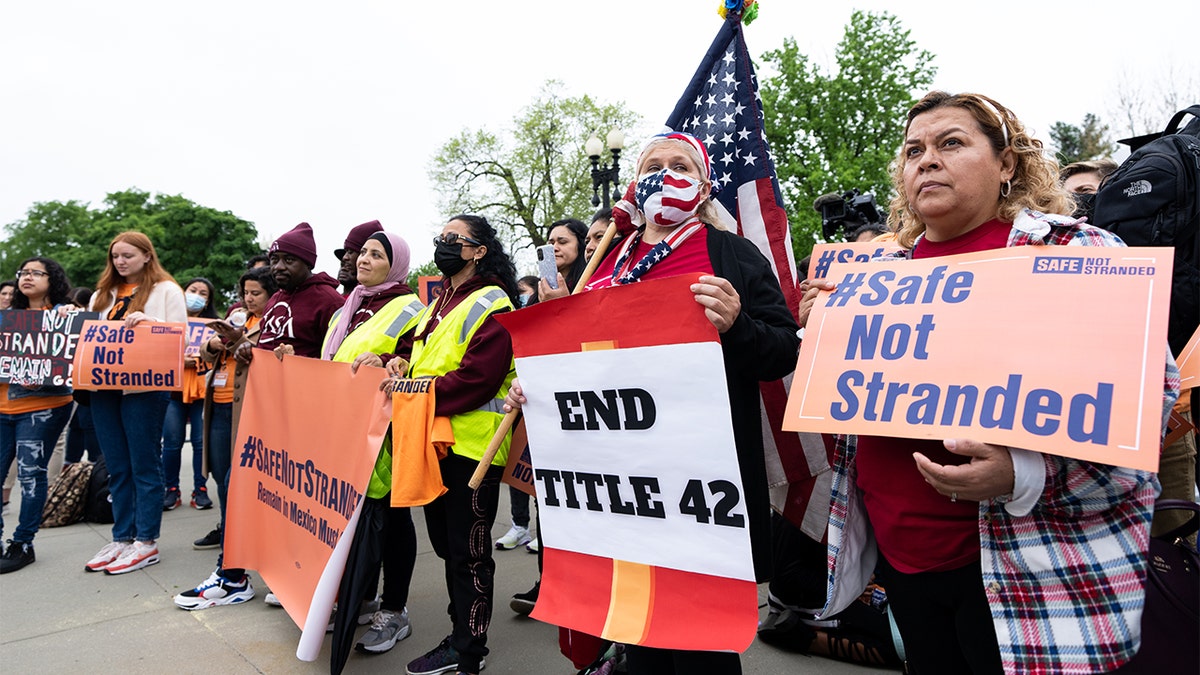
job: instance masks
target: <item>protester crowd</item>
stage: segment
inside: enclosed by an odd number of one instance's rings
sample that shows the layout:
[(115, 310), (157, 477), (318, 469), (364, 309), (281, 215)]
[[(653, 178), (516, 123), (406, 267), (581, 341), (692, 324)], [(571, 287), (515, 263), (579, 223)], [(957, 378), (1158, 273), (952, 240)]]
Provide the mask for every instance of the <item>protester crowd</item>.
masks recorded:
[[(746, 499), (755, 580), (770, 584), (770, 604), (758, 636), (779, 648), (917, 673), (1108, 672), (1128, 662), (1141, 643), (1146, 551), (1157, 496), (1196, 500), (1195, 429), (1171, 441), (1163, 453), (1162, 475), (959, 438), (940, 441), (846, 435), (827, 438), (834, 468), (827, 541), (815, 541), (769, 507), (759, 383), (780, 379), (794, 368), (806, 321), (820, 294), (837, 288), (831, 281), (803, 281), (798, 315), (788, 308), (770, 264), (750, 242), (723, 228), (710, 198), (722, 186), (702, 141), (673, 132), (650, 139), (637, 158), (635, 180), (613, 210), (549, 223), (544, 234), (554, 250), (556, 278), (521, 276), (492, 225), (479, 215), (449, 217), (433, 242), (443, 290), (427, 307), (407, 283), (411, 264), (408, 242), (375, 220), (348, 229), (334, 277), (320, 271), (312, 227), (301, 222), (248, 264), (235, 289), (218, 288), (204, 277), (177, 283), (144, 233), (122, 232), (109, 244), (106, 268), (91, 291), (72, 287), (62, 266), (50, 258), (30, 257), (0, 287), (0, 310), (90, 310), (130, 328), (146, 322), (207, 321), (214, 332), (186, 362), (181, 391), (72, 391), (71, 387), (0, 384), (0, 473), (21, 490), (20, 513), (8, 513), (8, 480), (0, 532), (9, 524), (0, 573), (18, 572), (36, 561), (34, 546), (55, 465), (104, 460), (113, 516), (111, 541), (83, 564), (85, 572), (121, 575), (158, 563), (163, 512), (187, 506), (219, 509), (220, 521), (193, 546), (218, 551), (212, 575), (173, 598), (180, 609), (199, 610), (247, 602), (256, 596), (251, 571), (224, 567), (223, 537), (234, 527), (226, 504), (245, 385), (255, 361), (291, 355), (387, 369), (384, 389), (406, 379), (433, 378), (438, 416), (449, 418), (456, 442), (439, 464), (445, 492), (423, 508), (427, 539), (445, 567), (449, 633), (406, 667), (409, 675), (481, 671), (492, 648), (486, 631), (492, 614), (496, 552), (524, 548), (542, 560), (537, 512), (525, 492), (509, 487), (511, 513), (497, 514), (507, 439), (474, 489), (468, 485), (505, 413), (527, 403), (515, 370), (511, 338), (495, 316), (578, 294), (681, 274), (700, 274), (691, 291), (721, 340), (738, 467)], [(1012, 111), (984, 95), (932, 92), (910, 110), (895, 168), (888, 226), (848, 232), (851, 242), (894, 237), (903, 249), (879, 264), (1019, 246), (1124, 246), (1117, 236), (1088, 224), (1092, 194), (1115, 165), (1091, 162), (1061, 169)], [(412, 622), (437, 625), (437, 617), (410, 617), (406, 606), (419, 540), (410, 509), (391, 506), (393, 450), (390, 431), (380, 449), (365, 495), (330, 629), (367, 654), (382, 654), (410, 635)], [(585, 663), (609, 654), (629, 673), (741, 673), (738, 653), (619, 647), (593, 637)], [(1167, 351), (1161, 417), (1144, 423), (1164, 428), (1172, 408), (1190, 421), (1190, 401)], [(538, 585), (509, 599), (512, 610), (527, 615), (540, 599)], [(512, 525), (500, 538), (479, 544), (498, 516)], [(1061, 560), (1052, 576), (1032, 569), (1029, 558)], [(1032, 358), (1053, 358), (1052, 345), (1026, 346)], [(1027, 302), (1069, 307), (1069, 298), (1029, 298)], [(190, 445), (189, 470), (180, 485), (183, 450)], [(227, 311), (219, 300), (231, 289), (237, 300)]]

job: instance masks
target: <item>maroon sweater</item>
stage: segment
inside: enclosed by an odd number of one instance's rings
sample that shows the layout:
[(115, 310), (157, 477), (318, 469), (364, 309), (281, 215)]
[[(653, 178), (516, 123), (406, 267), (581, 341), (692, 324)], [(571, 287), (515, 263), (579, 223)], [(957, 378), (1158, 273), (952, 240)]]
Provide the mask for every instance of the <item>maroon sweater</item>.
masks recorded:
[(280, 345), (289, 344), (293, 346), (296, 355), (320, 359), (322, 345), (330, 320), (335, 312), (344, 304), (345, 300), (337, 291), (337, 281), (321, 271), (312, 275), (292, 291), (280, 289), (269, 300), (261, 321), (262, 328), (256, 348), (272, 350)]
[[(437, 416), (446, 416), (473, 411), (495, 398), (512, 366), (513, 354), (511, 339), (507, 331), (496, 321), (488, 318), (472, 337), (459, 367), (438, 378), (435, 383), (436, 401), (435, 411)], [(472, 293), (482, 287), (498, 285), (493, 281), (476, 275), (457, 288), (451, 290), (446, 279), (446, 290), (430, 309), (430, 319), (422, 335), (418, 335), (416, 339), (421, 339), (435, 330), (440, 322), (438, 314), (445, 316)]]

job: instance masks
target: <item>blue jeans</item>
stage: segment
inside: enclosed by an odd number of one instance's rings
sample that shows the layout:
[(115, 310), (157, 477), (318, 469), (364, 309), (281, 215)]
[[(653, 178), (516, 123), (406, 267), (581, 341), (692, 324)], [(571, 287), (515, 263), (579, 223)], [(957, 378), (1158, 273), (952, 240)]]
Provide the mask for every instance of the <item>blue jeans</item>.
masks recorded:
[(232, 432), (232, 403), (213, 403), (210, 409), (209, 430), (209, 469), (216, 483), (221, 512), (221, 524), (223, 529), (226, 515), (228, 490), (232, 460), (231, 452)]
[(114, 523), (112, 533), (113, 541), (154, 541), (160, 536), (164, 488), (161, 460), (161, 444), (163, 424), (169, 396), (167, 392), (142, 392), (124, 395), (119, 391), (96, 391), (91, 396), (93, 419), (96, 431), (109, 473), (109, 486), (112, 499)]
[(181, 456), (188, 424), (191, 428), (193, 483), (193, 491), (206, 485), (206, 477), (203, 472), (203, 400), (198, 400), (187, 403), (170, 398), (163, 425), (162, 450), (162, 461), (165, 487), (179, 489), (180, 483)]
[[(57, 407), (34, 412), (14, 414), (0, 414), (0, 483), (6, 479), (15, 455), (17, 466), (17, 481), (20, 487), (22, 497), (17, 527), (13, 533), (12, 541), (31, 543), (40, 526), (48, 489), (47, 468), (55, 445), (70, 416), (72, 405), (68, 403)], [(3, 520), (0, 516), (0, 536), (3, 532)]]
[(68, 425), (67, 441), (64, 459), (65, 463), (81, 462), (86, 452), (88, 461), (95, 462), (100, 458), (100, 451), (93, 424), (90, 405), (86, 404), (77, 404), (73, 415)]

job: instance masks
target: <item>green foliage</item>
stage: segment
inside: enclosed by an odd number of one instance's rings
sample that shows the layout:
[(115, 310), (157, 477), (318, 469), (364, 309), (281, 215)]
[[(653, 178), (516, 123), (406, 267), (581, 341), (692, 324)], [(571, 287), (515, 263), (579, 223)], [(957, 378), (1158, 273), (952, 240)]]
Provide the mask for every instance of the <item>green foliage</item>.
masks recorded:
[(786, 39), (782, 48), (768, 52), (762, 57), (778, 73), (763, 80), (760, 90), (764, 108), (766, 134), (771, 147), (792, 230), (794, 253), (798, 259), (808, 255), (821, 233), (820, 215), (812, 208), (815, 200), (823, 194), (853, 189), (875, 192), (877, 204), (886, 205), (892, 191), (888, 168), (902, 142), (905, 115), (916, 99), (928, 89), (936, 73), (931, 52), (920, 50), (897, 18), (889, 14), (854, 11), (836, 50), (836, 71), (828, 74), (799, 50), (794, 39)]
[(4, 226), (6, 241), (0, 244), (0, 269), (7, 273), (23, 260), (34, 255), (49, 257), (62, 264), (74, 285), (94, 287), (105, 265), (108, 246), (115, 234), (129, 230), (141, 231), (151, 238), (166, 270), (182, 283), (193, 277), (209, 278), (226, 300), (231, 300), (247, 260), (259, 252), (254, 225), (228, 212), (198, 205), (179, 195), (153, 195), (136, 189), (107, 194), (103, 208), (94, 210), (77, 201), (36, 203), (28, 209), (25, 219)]
[(603, 136), (613, 128), (629, 130), (640, 120), (622, 104), (599, 104), (589, 97), (563, 98), (560, 83), (548, 80), (539, 96), (514, 119), (512, 128), (502, 135), (485, 130), (465, 130), (442, 146), (430, 165), (429, 175), (440, 198), (440, 208), (445, 214), (468, 213), (485, 215), (505, 240), (534, 246), (544, 244), (544, 226), (554, 221), (571, 216), (588, 222), (592, 213), (590, 163), (582, 148), (591, 135)]
[(437, 268), (435, 263), (431, 260), (411, 270), (408, 276), (407, 281), (408, 286), (415, 292), (419, 292), (418, 278), (422, 276), (441, 276), (441, 272)]
[(1055, 122), (1050, 129), (1050, 135), (1053, 145), (1057, 148), (1056, 157), (1062, 166), (1076, 162), (1107, 158), (1116, 151), (1117, 145), (1111, 140), (1110, 127), (1106, 124), (1102, 124), (1097, 116), (1091, 113), (1086, 113), (1081, 127), (1061, 122)]

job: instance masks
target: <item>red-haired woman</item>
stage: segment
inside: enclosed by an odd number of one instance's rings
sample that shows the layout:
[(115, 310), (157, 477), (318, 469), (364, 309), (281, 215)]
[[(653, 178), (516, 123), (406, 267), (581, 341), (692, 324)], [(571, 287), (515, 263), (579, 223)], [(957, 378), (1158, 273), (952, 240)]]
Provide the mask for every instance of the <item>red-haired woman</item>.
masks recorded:
[[(86, 571), (122, 574), (159, 562), (159, 554), (156, 543), (161, 526), (164, 485), (160, 455), (163, 426), (169, 395), (161, 391), (98, 391), (91, 394), (91, 405), (96, 432), (110, 476), (109, 484), (113, 507), (113, 541), (101, 549), (85, 566)], [(107, 320), (123, 320), (129, 328), (146, 321), (186, 322), (187, 311), (183, 292), (170, 274), (163, 269), (150, 239), (142, 233), (129, 231), (117, 235), (109, 246), (108, 260), (90, 304), (89, 310), (100, 312)]]

